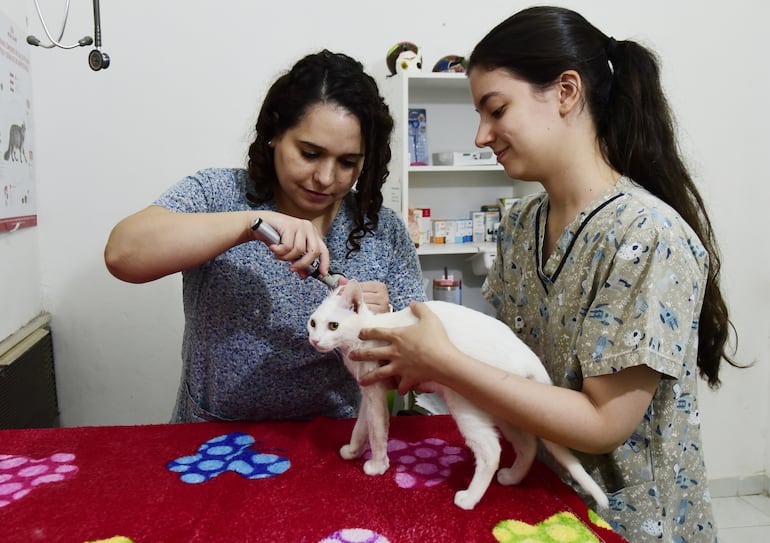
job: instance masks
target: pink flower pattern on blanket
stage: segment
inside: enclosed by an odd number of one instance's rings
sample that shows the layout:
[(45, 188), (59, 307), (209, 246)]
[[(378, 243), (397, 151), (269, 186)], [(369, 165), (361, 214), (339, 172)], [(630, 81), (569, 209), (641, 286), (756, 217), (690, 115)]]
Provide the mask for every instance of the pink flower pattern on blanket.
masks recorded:
[(43, 484), (58, 482), (72, 477), (78, 472), (78, 467), (72, 463), (76, 456), (69, 453), (57, 453), (43, 459), (35, 459), (23, 456), (0, 454), (0, 508), (6, 506), (30, 493), (35, 488)]
[[(463, 447), (449, 445), (446, 441), (435, 438), (429, 438), (424, 440), (409, 443), (398, 439), (388, 439), (388, 453), (392, 464), (395, 468), (395, 481), (400, 488), (425, 488), (434, 486), (441, 483), (447, 479), (451, 472), (452, 465), (469, 459), (469, 451)], [(363, 455), (366, 459), (372, 457), (369, 450)]]

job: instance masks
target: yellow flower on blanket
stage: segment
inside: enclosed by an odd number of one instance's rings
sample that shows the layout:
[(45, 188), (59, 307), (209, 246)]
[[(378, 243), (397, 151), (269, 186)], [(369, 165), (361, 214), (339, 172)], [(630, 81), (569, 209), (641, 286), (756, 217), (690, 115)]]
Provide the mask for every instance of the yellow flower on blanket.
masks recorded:
[(560, 512), (535, 525), (515, 520), (504, 520), (498, 523), (493, 530), (493, 535), (499, 543), (600, 543), (600, 541), (574, 514), (566, 512)]
[(612, 528), (609, 523), (608, 523), (595, 512), (590, 508), (588, 512), (589, 516), (589, 520), (594, 524), (600, 527), (604, 528), (608, 530), (612, 530)]

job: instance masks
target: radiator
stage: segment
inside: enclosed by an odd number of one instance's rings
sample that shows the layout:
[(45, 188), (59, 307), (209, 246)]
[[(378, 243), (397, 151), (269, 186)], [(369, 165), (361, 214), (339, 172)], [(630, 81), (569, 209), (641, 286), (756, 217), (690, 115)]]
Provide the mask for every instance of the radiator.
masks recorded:
[(53, 346), (50, 325), (50, 315), (44, 314), (39, 316), (0, 343), (0, 429), (55, 427), (59, 425), (59, 416), (54, 369)]

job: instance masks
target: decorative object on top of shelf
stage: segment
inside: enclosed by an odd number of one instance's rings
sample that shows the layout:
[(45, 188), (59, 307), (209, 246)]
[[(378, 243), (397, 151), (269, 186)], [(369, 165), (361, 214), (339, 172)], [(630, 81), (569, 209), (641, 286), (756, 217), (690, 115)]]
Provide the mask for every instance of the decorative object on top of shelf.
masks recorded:
[(457, 55), (446, 55), (437, 61), (432, 70), (434, 72), (447, 72), (466, 73), (467, 61), (465, 57)]
[(422, 68), (422, 55), (418, 46), (411, 42), (405, 41), (396, 44), (389, 49), (385, 59), (390, 72), (391, 77), (400, 73), (407, 72), (419, 72)]

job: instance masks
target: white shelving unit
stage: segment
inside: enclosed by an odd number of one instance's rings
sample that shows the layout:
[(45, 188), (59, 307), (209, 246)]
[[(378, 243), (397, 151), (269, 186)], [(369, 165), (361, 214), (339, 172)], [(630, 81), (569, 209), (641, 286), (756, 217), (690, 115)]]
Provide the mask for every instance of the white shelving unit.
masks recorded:
[[(408, 110), (413, 107), (426, 109), (429, 153), (478, 150), (474, 143), (478, 120), (471, 98), (467, 79), (464, 74), (427, 72), (407, 76), (403, 74), (387, 78), (380, 85), (395, 120), (391, 173), (385, 192), (385, 205), (396, 210), (406, 219), (409, 207), (430, 208), (432, 218), (441, 219), (470, 218), (471, 211), (478, 211), (483, 204), (496, 204), (500, 197), (514, 196), (514, 184), (499, 165), (459, 166), (410, 166), (408, 150)], [(419, 254), (470, 254), (489, 247), (482, 245), (465, 243), (418, 247)]]
[[(472, 103), (467, 77), (463, 74), (423, 72), (411, 75), (402, 74), (380, 80), (379, 84), (395, 121), (389, 179), (384, 190), (384, 204), (397, 211), (406, 220), (409, 208), (430, 208), (432, 219), (449, 219), (470, 218), (471, 211), (479, 211), (482, 205), (499, 203), (499, 198), (520, 195), (523, 183), (511, 180), (499, 165), (459, 166), (411, 166), (408, 150), (408, 110), (413, 107), (426, 109), (428, 148), (430, 154), (441, 152), (476, 151), (475, 138), (478, 125), (478, 115)], [(417, 249), (425, 277), (429, 280), (441, 276), (445, 268), (463, 279), (463, 304), (489, 313), (490, 308), (479, 292), (484, 278), (473, 274), (469, 260), (475, 254), (482, 251), (493, 252), (496, 248), (494, 243), (463, 243), (459, 244), (423, 244)], [(428, 285), (426, 289), (430, 297), (432, 288)]]

